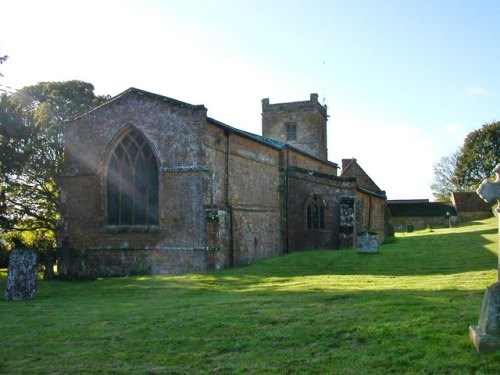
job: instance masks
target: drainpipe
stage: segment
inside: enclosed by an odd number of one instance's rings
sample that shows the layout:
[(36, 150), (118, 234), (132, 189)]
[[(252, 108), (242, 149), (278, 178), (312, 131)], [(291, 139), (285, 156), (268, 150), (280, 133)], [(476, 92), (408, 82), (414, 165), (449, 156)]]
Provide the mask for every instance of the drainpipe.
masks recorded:
[(369, 204), (368, 221), (368, 229), (369, 231), (373, 228), (371, 228), (372, 210), (372, 197), (370, 193), (369, 198)]
[(231, 129), (225, 129), (225, 134), (227, 138), (226, 147), (226, 179), (225, 183), (226, 193), (226, 205), (229, 216), (229, 267), (234, 267), (234, 231), (233, 210), (230, 201), (229, 186), (230, 188), (230, 172), (229, 167), (230, 161), (230, 137), (233, 132)]
[(289, 253), (289, 149), (287, 148), (286, 156), (285, 177), (285, 231), (285, 253)]

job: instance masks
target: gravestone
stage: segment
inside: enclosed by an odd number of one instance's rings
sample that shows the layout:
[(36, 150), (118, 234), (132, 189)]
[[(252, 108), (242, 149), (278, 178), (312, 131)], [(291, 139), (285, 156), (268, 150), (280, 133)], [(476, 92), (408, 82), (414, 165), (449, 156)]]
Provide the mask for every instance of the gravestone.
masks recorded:
[(340, 248), (352, 248), (356, 246), (356, 229), (356, 214), (355, 210), (356, 208), (355, 201), (355, 197), (340, 197), (339, 222), (340, 222), (339, 229), (339, 234)]
[[(500, 243), (499, 245), (499, 253), (498, 276), (496, 282), (486, 289), (479, 320), (478, 325), (469, 327), (469, 331), (470, 337), (475, 347), (478, 352), (500, 350)], [(484, 200), (489, 203), (499, 202), (496, 208), (497, 216), (499, 219), (499, 241), (500, 239), (500, 164), (498, 164), (493, 171), (496, 175), (496, 181), (492, 182), (485, 180), (482, 182), (477, 191), (478, 195)]]
[(357, 252), (360, 253), (378, 253), (379, 251), (378, 235), (367, 232), (364, 233), (357, 236)]
[(31, 250), (24, 248), (13, 249), (10, 255), (9, 260), (8, 272), (4, 297), (5, 300), (25, 300), (32, 299), (35, 294), (37, 271), (37, 258), (36, 253)]

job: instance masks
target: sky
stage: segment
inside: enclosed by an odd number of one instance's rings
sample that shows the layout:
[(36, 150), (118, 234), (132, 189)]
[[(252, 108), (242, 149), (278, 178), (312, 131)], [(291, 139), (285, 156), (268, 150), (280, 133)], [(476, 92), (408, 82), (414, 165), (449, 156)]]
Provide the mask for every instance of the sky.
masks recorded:
[(460, 148), (467, 134), (494, 120), (500, 120), (500, 25), (500, 0), (154, 0), (42, 0), (0, 0), (0, 56), (9, 55), (8, 60), (0, 67), (0, 89), (12, 92), (23, 87), (46, 81), (82, 80), (94, 84), (96, 94), (115, 96), (129, 88), (134, 87), (193, 104), (203, 104), (208, 110), (208, 116), (240, 129), (261, 135), (261, 100), (268, 97), (271, 103), (308, 100), (311, 93), (318, 93), (320, 102), (328, 106), (328, 159), (340, 165), (342, 159), (354, 157), (380, 188), (386, 191), (388, 199), (432, 199), (433, 165)]

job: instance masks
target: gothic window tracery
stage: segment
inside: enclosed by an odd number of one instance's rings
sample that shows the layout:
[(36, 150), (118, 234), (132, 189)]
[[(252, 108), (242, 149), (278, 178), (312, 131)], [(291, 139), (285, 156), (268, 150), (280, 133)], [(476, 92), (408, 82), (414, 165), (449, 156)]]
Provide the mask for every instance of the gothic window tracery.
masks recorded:
[(107, 217), (109, 225), (144, 226), (158, 225), (158, 170), (156, 161), (150, 147), (143, 137), (135, 130), (130, 130), (121, 139), (113, 150), (107, 169)]
[(306, 206), (307, 224), (307, 229), (324, 229), (324, 216), (325, 204), (322, 198), (317, 194), (312, 194), (308, 199)]

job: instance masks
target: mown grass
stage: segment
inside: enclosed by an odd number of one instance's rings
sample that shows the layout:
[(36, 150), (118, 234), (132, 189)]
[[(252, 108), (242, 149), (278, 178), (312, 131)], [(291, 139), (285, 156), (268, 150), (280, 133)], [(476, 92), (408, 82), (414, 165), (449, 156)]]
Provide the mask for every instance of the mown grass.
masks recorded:
[[(468, 338), (468, 326), (477, 322), (485, 288), (497, 279), (497, 220), (489, 219), (459, 228), (428, 230), (400, 235), (382, 246), (379, 254), (361, 255), (352, 250), (301, 252), (264, 260), (246, 267), (198, 275), (116, 278), (82, 282), (40, 281), (35, 300), (19, 302), (0, 301), (0, 373), (73, 374), (77, 373), (222, 374), (272, 373), (285, 374), (496, 374), (500, 373), (500, 352), (477, 355)], [(0, 278), (0, 286), (3, 292), (5, 273)]]

